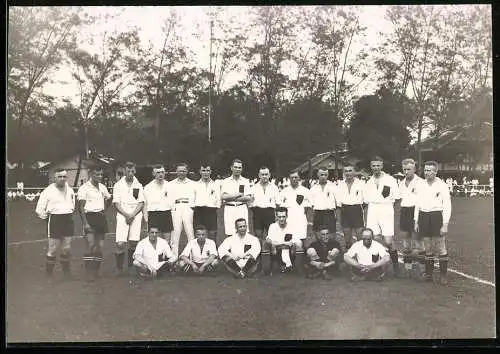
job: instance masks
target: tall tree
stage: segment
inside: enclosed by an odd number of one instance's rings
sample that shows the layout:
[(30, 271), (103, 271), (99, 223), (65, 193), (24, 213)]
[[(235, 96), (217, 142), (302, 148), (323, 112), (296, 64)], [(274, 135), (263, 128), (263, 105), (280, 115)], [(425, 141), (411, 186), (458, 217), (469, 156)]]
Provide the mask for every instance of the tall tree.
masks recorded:
[[(41, 89), (43, 85), (51, 80), (51, 75), (59, 66), (65, 62), (65, 52), (75, 45), (77, 30), (82, 23), (86, 20), (84, 12), (77, 8), (43, 7), (9, 7), (8, 51), (8, 65), (7, 69), (8, 81), (7, 95), (8, 99), (8, 113), (17, 126), (16, 139), (19, 143), (23, 142), (23, 130), (26, 119), (30, 117), (31, 106), (43, 106), (43, 100), (47, 100), (47, 96), (42, 94)], [(26, 149), (20, 145), (16, 147), (18, 151), (18, 159), (22, 164), (26, 158)]]
[[(140, 40), (136, 29), (126, 32), (109, 34), (105, 31), (102, 36), (102, 48), (100, 53), (90, 53), (83, 49), (77, 49), (70, 52), (70, 57), (73, 64), (72, 76), (79, 87), (79, 107), (81, 115), (80, 125), (83, 132), (84, 140), (79, 166), (84, 158), (88, 158), (89, 150), (89, 129), (92, 125), (92, 121), (98, 116), (107, 116), (119, 113), (119, 108), (123, 99), (124, 90), (131, 84), (136, 68), (136, 56)], [(75, 179), (77, 185), (79, 175), (79, 169)]]
[(394, 163), (401, 160), (403, 152), (409, 146), (410, 140), (410, 136), (408, 128), (408, 123), (412, 119), (412, 115), (406, 108), (400, 97), (389, 90), (385, 88), (380, 88), (376, 94), (362, 97), (355, 103), (354, 108), (355, 113), (349, 126), (347, 133), (347, 140), (351, 148), (354, 155), (367, 160), (374, 154), (379, 154), (390, 163)]

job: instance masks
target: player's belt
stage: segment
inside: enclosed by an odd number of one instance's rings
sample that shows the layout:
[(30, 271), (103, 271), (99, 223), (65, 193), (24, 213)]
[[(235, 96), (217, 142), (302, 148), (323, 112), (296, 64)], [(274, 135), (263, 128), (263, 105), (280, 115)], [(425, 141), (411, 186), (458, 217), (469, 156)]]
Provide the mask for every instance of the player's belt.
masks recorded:
[(176, 204), (183, 203), (189, 203), (189, 201), (187, 200), (176, 200), (175, 202)]
[(231, 206), (240, 206), (244, 204), (244, 203), (233, 202), (230, 202), (226, 203), (226, 205)]

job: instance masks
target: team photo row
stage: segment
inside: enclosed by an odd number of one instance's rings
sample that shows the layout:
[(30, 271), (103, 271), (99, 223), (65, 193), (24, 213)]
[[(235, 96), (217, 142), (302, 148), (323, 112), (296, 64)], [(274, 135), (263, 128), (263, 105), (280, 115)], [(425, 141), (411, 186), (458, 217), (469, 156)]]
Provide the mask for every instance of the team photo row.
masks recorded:
[[(86, 281), (93, 282), (100, 277), (105, 235), (109, 233), (105, 212), (111, 203), (116, 211), (115, 248), (116, 276), (128, 275), (130, 271), (147, 279), (160, 278), (174, 273), (212, 276), (225, 269), (238, 278), (269, 276), (274, 272), (303, 274), (308, 278), (332, 279), (347, 269), (350, 281), (385, 280), (388, 269), (396, 277), (415, 277), (420, 280), (433, 281), (434, 264), (437, 258), (439, 265), (438, 283), (446, 286), (448, 262), (446, 239), (451, 213), (450, 191), (446, 183), (437, 176), (438, 162), (425, 161), (423, 179), (416, 174), (416, 162), (412, 159), (404, 159), (400, 165), (405, 176), (401, 182), (383, 171), (383, 160), (376, 156), (369, 162), (372, 174), (366, 182), (358, 177), (354, 165), (343, 165), (343, 179), (336, 183), (330, 182), (328, 169), (320, 167), (317, 173), (318, 182), (309, 188), (303, 185), (299, 172), (291, 172), (288, 177), (290, 184), (281, 189), (271, 182), (270, 168), (261, 167), (255, 185), (242, 175), (243, 163), (236, 158), (230, 165), (231, 175), (223, 180), (212, 180), (211, 164), (202, 164), (199, 170), (200, 178), (197, 182), (188, 178), (188, 164), (177, 163), (175, 180), (167, 181), (165, 167), (160, 163), (152, 168), (152, 181), (144, 186), (137, 180), (135, 163), (127, 162), (124, 166), (124, 176), (115, 183), (111, 194), (103, 183), (103, 168), (98, 166), (91, 166), (88, 181), (82, 184), (76, 194), (67, 182), (67, 171), (60, 169), (55, 171), (53, 183), (43, 190), (36, 206), (36, 214), (47, 222), (48, 247), (45, 260), (47, 278), (52, 279), (58, 256), (64, 279), (71, 278), (71, 248), (74, 231), (73, 215), (76, 209), (82, 221), (86, 248), (83, 258)], [(399, 244), (395, 240), (395, 210), (399, 206), (399, 211)], [(179, 250), (181, 235), (186, 235), (185, 247)], [(141, 237), (144, 224), (148, 236)], [(403, 267), (399, 266), (399, 252), (402, 256)], [(218, 232), (220, 224), (224, 232)]]

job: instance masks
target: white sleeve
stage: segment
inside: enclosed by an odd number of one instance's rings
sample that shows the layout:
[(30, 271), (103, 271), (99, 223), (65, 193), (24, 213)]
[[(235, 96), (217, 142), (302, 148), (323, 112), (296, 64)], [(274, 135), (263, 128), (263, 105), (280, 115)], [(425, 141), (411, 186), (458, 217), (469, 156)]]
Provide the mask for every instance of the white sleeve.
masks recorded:
[(220, 259), (221, 258), (222, 258), (229, 253), (230, 245), (230, 237), (229, 237), (225, 239), (219, 247), (218, 251)]
[(143, 256), (144, 244), (144, 242), (139, 242), (137, 245), (133, 255), (134, 260), (137, 256)]
[(111, 194), (109, 192), (107, 187), (103, 185), (103, 192), (105, 200), (109, 200), (111, 198)]
[(304, 199), (303, 206), (304, 208), (308, 207), (312, 207), (311, 191), (308, 189), (304, 187)]
[(256, 258), (260, 255), (261, 249), (260, 241), (256, 238), (252, 241), (252, 244), (250, 250), (247, 252), (252, 255), (254, 259), (258, 259)]
[(175, 261), (176, 257), (172, 251), (168, 243), (168, 242), (165, 241), (164, 246), (163, 254), (170, 260), (170, 259), (174, 258)]
[(448, 187), (444, 184), (443, 183), (442, 192), (440, 192), (444, 195), (442, 196), (443, 204), (443, 223), (448, 224), (451, 217), (451, 208), (452, 210), (450, 193)]
[(268, 230), (268, 234), (266, 238), (273, 242), (278, 242), (276, 235), (277, 231), (276, 229), (277, 225), (274, 223), (270, 225)]
[(209, 249), (208, 249), (210, 257), (212, 255), (218, 256), (218, 254), (215, 242), (210, 242), (209, 245)]
[(192, 248), (192, 243), (191, 241), (187, 243), (184, 249), (181, 254), (181, 256), (186, 256), (184, 257), (190, 258), (190, 256)]
[(43, 219), (47, 219), (48, 215), (47, 214), (47, 206), (48, 204), (47, 189), (46, 189), (42, 191), (42, 192), (37, 203), (35, 211), (39, 218)]
[(380, 257), (384, 257), (388, 255), (389, 255), (389, 254), (386, 249), (382, 244), (378, 243), (377, 248), (378, 246), (379, 252)]
[(80, 186), (77, 192), (77, 200), (86, 200), (86, 197), (85, 188), (82, 184), (82, 186)]
[(353, 244), (350, 248), (346, 253), (347, 256), (351, 258), (352, 258), (356, 257), (357, 253), (357, 249), (356, 244)]
[(121, 198), (120, 191), (118, 187), (119, 186), (118, 183), (115, 183), (113, 187), (113, 198), (112, 202), (115, 203), (119, 203), (121, 202)]

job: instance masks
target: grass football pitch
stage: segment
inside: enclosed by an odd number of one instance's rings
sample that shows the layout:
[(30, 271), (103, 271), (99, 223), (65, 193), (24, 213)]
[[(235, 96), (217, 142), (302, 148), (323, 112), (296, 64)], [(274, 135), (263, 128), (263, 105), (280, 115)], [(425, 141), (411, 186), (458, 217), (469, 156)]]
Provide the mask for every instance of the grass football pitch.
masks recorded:
[[(102, 278), (91, 284), (85, 282), (81, 258), (84, 250), (84, 239), (75, 237), (72, 249), (73, 281), (63, 281), (57, 267), (53, 284), (48, 283), (44, 275), (45, 225), (34, 214), (34, 202), (12, 201), (7, 204), (6, 265), (6, 326), (7, 342), (72, 342), (214, 340), (304, 340), (371, 339), (430, 339), (495, 338), (494, 223), (492, 198), (456, 198), (452, 200), (453, 209), (448, 240), (451, 273), (449, 286), (417, 282), (410, 279), (388, 279), (381, 283), (350, 283), (346, 277), (335, 278), (331, 281), (306, 279), (294, 274), (239, 280), (224, 272), (214, 277), (187, 277), (178, 275), (155, 281), (144, 281), (133, 276), (114, 277), (113, 235), (106, 238)], [(108, 218), (110, 232), (114, 232), (114, 216), (111, 210)], [(82, 234), (79, 218), (75, 217), (76, 235)]]

